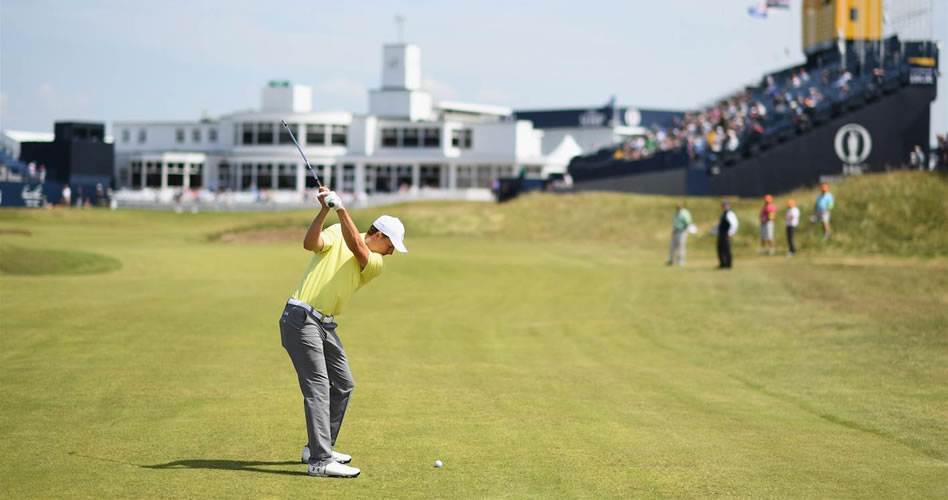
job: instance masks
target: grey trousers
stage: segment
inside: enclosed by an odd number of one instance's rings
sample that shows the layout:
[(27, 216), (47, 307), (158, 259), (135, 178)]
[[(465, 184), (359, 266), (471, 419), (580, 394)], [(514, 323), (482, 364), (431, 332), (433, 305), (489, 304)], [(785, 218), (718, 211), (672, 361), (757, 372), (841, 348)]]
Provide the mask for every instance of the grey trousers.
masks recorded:
[(309, 450), (311, 454), (310, 463), (328, 462), (331, 457), (331, 452), (338, 436), (354, 384), (345, 352), (336, 331), (337, 323), (321, 323), (303, 307), (287, 304), (280, 320), (280, 325), (282, 344), (289, 356), (296, 371), (303, 399)]
[(686, 250), (686, 242), (688, 234), (687, 231), (675, 232), (674, 230), (671, 237), (668, 262), (669, 264), (673, 264), (676, 250), (678, 251), (678, 265), (684, 265)]

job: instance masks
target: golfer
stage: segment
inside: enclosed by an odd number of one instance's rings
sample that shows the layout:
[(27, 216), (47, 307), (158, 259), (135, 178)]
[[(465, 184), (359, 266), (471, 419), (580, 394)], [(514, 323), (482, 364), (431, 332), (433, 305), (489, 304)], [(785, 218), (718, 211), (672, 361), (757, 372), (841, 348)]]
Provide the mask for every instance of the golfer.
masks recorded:
[[(361, 470), (345, 465), (352, 457), (333, 450), (354, 384), (345, 352), (336, 331), (337, 325), (334, 318), (353, 294), (380, 274), (383, 268), (383, 256), (392, 254), (394, 250), (407, 253), (404, 243), (405, 228), (399, 219), (385, 215), (378, 218), (367, 232), (361, 235), (337, 194), (321, 186), (318, 195), (321, 208), (302, 241), (304, 249), (314, 253), (294, 295), (288, 300), (280, 320), (282, 342), (296, 370), (303, 398), (308, 442), (302, 451), (302, 461), (308, 464), (308, 475), (322, 477), (357, 477)], [(323, 230), (323, 225), (331, 206), (336, 210), (339, 222)]]

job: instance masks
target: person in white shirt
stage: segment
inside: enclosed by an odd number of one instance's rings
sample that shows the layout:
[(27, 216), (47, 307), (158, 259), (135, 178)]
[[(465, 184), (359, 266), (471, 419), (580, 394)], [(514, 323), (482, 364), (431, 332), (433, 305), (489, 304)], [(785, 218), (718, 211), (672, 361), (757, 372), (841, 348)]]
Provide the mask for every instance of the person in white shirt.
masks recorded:
[(732, 267), (731, 243), (731, 239), (738, 229), (738, 221), (736, 216), (730, 208), (729, 202), (723, 200), (722, 207), (724, 211), (717, 226), (717, 250), (719, 261), (719, 269), (728, 269)]
[(795, 205), (795, 201), (791, 198), (787, 203), (788, 208), (786, 212), (786, 219), (785, 217), (787, 239), (788, 243), (788, 256), (793, 256), (795, 253), (794, 237), (796, 229), (799, 223), (800, 215), (800, 210)]

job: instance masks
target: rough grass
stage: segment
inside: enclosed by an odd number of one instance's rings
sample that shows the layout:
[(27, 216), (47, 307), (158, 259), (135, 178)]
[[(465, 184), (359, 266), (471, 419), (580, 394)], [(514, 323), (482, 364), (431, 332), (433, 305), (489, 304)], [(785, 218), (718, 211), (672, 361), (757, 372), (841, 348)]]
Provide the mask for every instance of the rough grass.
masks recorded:
[[(0, 276), (0, 497), (9, 498), (355, 497), (360, 498), (574, 498), (685, 497), (944, 498), (948, 493), (948, 260), (925, 252), (945, 236), (930, 231), (891, 254), (849, 251), (845, 208), (853, 203), (849, 182), (872, 182), (866, 177), (838, 185), (837, 236), (824, 246), (815, 236), (796, 259), (756, 257), (756, 231), (745, 225), (737, 244), (734, 271), (716, 271), (710, 237), (693, 238), (686, 268), (665, 268), (672, 198), (616, 195), (530, 196), (507, 205), (423, 204), (384, 208), (407, 222), (409, 254), (387, 257), (385, 273), (350, 301), (339, 326), (357, 383), (338, 448), (353, 455), (364, 475), (353, 481), (309, 479), (296, 461), (305, 436), (296, 378), (279, 340), (277, 318), (309, 258), (296, 241), (249, 244), (208, 242), (208, 235), (270, 224), (305, 227), (312, 214), (183, 214), (98, 211), (0, 211), (0, 228), (31, 230), (31, 238), (0, 233), (0, 244), (32, 248), (66, 248), (116, 257), (124, 266), (115, 272), (94, 275)], [(703, 231), (717, 216), (717, 200), (687, 200)], [(738, 202), (739, 218), (756, 217), (757, 199)], [(356, 213), (362, 228), (383, 210)]]
[(89, 252), (70, 250), (33, 248), (29, 249), (13, 246), (0, 246), (0, 272), (8, 274), (23, 275), (32, 275), (93, 274), (112, 271), (121, 268), (121, 262), (114, 258)]
[[(613, 193), (587, 193), (554, 195), (532, 193), (506, 204), (437, 202), (368, 209), (356, 213), (355, 218), (360, 227), (368, 227), (374, 218), (384, 213), (397, 212), (413, 236), (480, 237), (534, 241), (557, 241), (579, 233), (585, 239), (619, 245), (667, 245), (675, 203), (682, 200), (689, 209), (700, 232), (689, 239), (690, 244), (713, 251), (715, 238), (708, 232), (721, 216), (720, 199), (698, 197), (635, 196)], [(832, 187), (836, 201), (831, 223), (834, 229), (833, 238), (824, 242), (820, 225), (811, 226), (809, 221), (819, 189), (815, 186), (775, 197), (778, 215), (775, 233), (782, 254), (786, 248), (783, 220), (789, 199), (794, 199), (801, 210), (801, 221), (797, 236), (798, 253), (823, 256), (872, 255), (907, 257), (948, 256), (948, 183), (948, 177), (935, 174), (907, 171), (848, 178)], [(208, 239), (215, 241), (228, 234), (240, 233), (244, 242), (271, 229), (306, 228), (313, 218), (310, 213), (253, 216), (253, 222), (245, 222), (210, 233)], [(758, 249), (758, 215), (763, 200), (729, 198), (742, 226), (733, 243), (736, 249)]]

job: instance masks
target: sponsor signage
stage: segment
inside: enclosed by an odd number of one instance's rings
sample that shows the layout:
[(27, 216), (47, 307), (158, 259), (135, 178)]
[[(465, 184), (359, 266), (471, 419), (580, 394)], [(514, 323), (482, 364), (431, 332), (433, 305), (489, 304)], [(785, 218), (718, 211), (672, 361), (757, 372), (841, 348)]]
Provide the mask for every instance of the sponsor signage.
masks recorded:
[(910, 67), (909, 72), (909, 83), (912, 85), (936, 85), (934, 68), (928, 67)]
[(514, 111), (517, 120), (530, 120), (536, 128), (574, 128), (628, 126), (632, 127), (641, 126), (648, 127), (654, 125), (671, 125), (676, 119), (681, 119), (685, 113), (673, 111), (654, 110), (629, 107), (618, 107), (614, 108), (608, 106), (600, 108), (548, 110), (534, 111)]
[(5, 182), (0, 182), (0, 207), (43, 207), (45, 198), (46, 203), (57, 203), (61, 195), (61, 185), (54, 183), (41, 183)]

